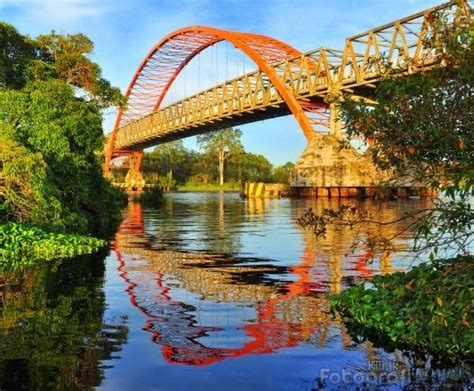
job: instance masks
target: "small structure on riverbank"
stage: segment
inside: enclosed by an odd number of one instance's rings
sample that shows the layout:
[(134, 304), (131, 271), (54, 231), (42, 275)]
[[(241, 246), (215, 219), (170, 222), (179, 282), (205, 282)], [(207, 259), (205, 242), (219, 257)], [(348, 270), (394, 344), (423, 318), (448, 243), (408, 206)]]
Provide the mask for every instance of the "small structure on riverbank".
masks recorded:
[(291, 189), (289, 184), (278, 183), (248, 182), (242, 182), (240, 188), (240, 193), (242, 197), (249, 198), (279, 198), (289, 196), (291, 195)]

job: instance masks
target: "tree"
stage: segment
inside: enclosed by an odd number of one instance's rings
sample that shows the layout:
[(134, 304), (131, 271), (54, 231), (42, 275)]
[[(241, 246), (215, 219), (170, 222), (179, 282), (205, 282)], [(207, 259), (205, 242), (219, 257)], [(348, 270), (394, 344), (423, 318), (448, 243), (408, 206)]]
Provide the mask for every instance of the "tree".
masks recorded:
[(230, 156), (243, 148), (240, 140), (241, 136), (241, 131), (230, 128), (227, 128), (222, 130), (213, 132), (198, 136), (197, 140), (198, 146), (204, 150), (205, 152), (216, 156), (218, 160), (219, 176), (219, 183), (222, 187), (224, 183), (225, 160)]
[[(394, 177), (411, 178), (413, 184), (422, 184), (439, 190), (441, 196), (432, 200), (432, 205), (415, 213), (408, 214), (403, 218), (416, 230), (415, 252), (423, 253), (430, 249), (432, 258), (442, 250), (451, 254), (468, 253), (472, 250), (474, 215), (469, 198), (474, 185), (474, 110), (474, 64), (473, 27), (471, 20), (463, 20), (463, 15), (457, 15), (455, 24), (440, 16), (434, 18), (433, 23), (435, 27), (431, 41), (431, 49), (439, 56), (440, 64), (429, 71), (410, 74), (399, 74), (390, 64), (386, 64), (387, 73), (375, 91), (375, 100), (379, 103), (373, 106), (353, 101), (349, 96), (344, 99), (342, 106), (342, 118), (346, 125), (348, 134), (370, 140), (370, 153), (376, 165), (382, 169), (391, 171)], [(324, 225), (335, 220), (339, 223), (353, 225), (356, 220), (365, 223), (375, 217), (362, 215), (360, 210), (351, 206), (340, 210), (339, 215), (329, 211), (321, 216), (305, 216), (319, 232), (324, 232)], [(378, 222), (386, 226), (392, 222)]]
[[(120, 210), (125, 198), (102, 177), (102, 163), (98, 154), (104, 147), (101, 112), (103, 108), (116, 103), (121, 99), (120, 91), (101, 78), (100, 67), (88, 58), (93, 46), (91, 41), (83, 35), (63, 36), (55, 34), (40, 37), (37, 41), (19, 35), (13, 27), (0, 23), (0, 61), (6, 67), (0, 71), (0, 139), (2, 143), (0, 158), (2, 164), (0, 184), (0, 222), (15, 220), (38, 225), (52, 230), (85, 233), (107, 234), (106, 230), (113, 230), (120, 217)], [(7, 82), (2, 83), (2, 76)]]
[(294, 165), (292, 162), (288, 162), (284, 164), (285, 165), (275, 167), (272, 174), (273, 176), (273, 180), (278, 183), (289, 183), (290, 174), (292, 169), (293, 169)]
[(4, 22), (0, 22), (0, 89), (5, 88), (20, 88), (27, 82), (27, 69), (29, 65), (34, 58), (35, 54), (35, 48), (32, 40), (22, 35), (12, 26)]
[[(42, 189), (46, 181), (46, 164), (41, 154), (30, 153), (32, 152), (5, 134), (11, 132), (11, 129), (7, 131), (0, 129), (0, 213), (4, 220), (26, 221), (33, 220), (44, 220), (49, 218), (42, 206), (45, 195)], [(49, 211), (56, 211), (55, 204), (51, 201)], [(0, 127), (5, 126), (0, 123)]]
[(263, 155), (259, 154), (259, 155), (251, 153), (244, 153), (243, 160), (243, 173), (242, 175), (245, 180), (259, 182), (267, 182), (271, 180), (272, 166), (271, 164)]
[(169, 179), (173, 181), (173, 169), (174, 165), (178, 163), (178, 159), (184, 155), (185, 149), (182, 140), (178, 140), (169, 142), (156, 147), (154, 152), (162, 153), (166, 158), (167, 164), (167, 174)]
[(101, 107), (107, 107), (111, 105), (118, 105), (123, 99), (119, 89), (111, 86), (110, 82), (105, 79), (101, 76), (101, 70), (99, 65), (88, 58), (94, 47), (93, 43), (88, 37), (83, 34), (61, 35), (52, 30), (51, 34), (38, 36), (35, 41), (39, 52), (39, 59), (31, 65), (31, 72), (33, 78), (40, 79), (56, 78), (64, 81), (69, 84), (82, 90)]

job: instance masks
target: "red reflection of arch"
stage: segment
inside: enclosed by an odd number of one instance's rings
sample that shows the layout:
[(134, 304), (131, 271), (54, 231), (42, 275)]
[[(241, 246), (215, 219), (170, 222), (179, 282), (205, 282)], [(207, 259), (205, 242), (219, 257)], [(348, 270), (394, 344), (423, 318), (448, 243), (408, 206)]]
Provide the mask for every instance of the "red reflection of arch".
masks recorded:
[[(174, 340), (168, 340), (156, 326), (164, 324), (163, 319), (148, 308), (139, 298), (139, 281), (135, 282), (129, 274), (126, 259), (113, 243), (112, 247), (114, 251), (119, 265), (118, 270), (120, 276), (127, 284), (125, 291), (129, 297), (130, 303), (142, 313), (146, 319), (143, 329), (152, 334), (152, 341), (161, 346), (163, 358), (170, 364), (180, 364), (196, 366), (205, 366), (230, 358), (234, 358), (252, 354), (267, 354), (282, 348), (292, 347), (298, 345), (304, 336), (313, 331), (320, 325), (316, 321), (306, 325), (284, 319), (280, 319), (277, 315), (277, 307), (293, 297), (308, 294), (319, 285), (311, 283), (308, 270), (311, 254), (303, 257), (303, 263), (307, 263), (301, 269), (297, 267), (291, 270), (299, 277), (295, 281), (290, 283), (287, 292), (257, 304), (256, 308), (257, 318), (255, 323), (249, 323), (241, 327), (249, 340), (240, 347), (234, 348), (209, 347), (200, 343), (199, 338), (205, 336), (210, 332), (222, 330), (218, 327), (199, 326), (184, 303), (174, 300), (170, 294), (170, 288), (165, 285), (163, 273), (156, 273), (154, 292), (155, 307), (167, 310), (165, 316), (171, 316), (178, 335), (174, 335)], [(129, 204), (124, 220), (117, 233), (134, 236), (140, 238), (144, 234), (141, 204)]]
[(129, 122), (150, 114), (158, 109), (171, 85), (184, 67), (200, 52), (220, 41), (227, 41), (243, 52), (266, 74), (285, 102), (299, 124), (308, 140), (314, 138), (314, 129), (300, 104), (285, 83), (276, 73), (272, 65), (289, 58), (302, 55), (295, 48), (280, 41), (263, 35), (230, 31), (204, 26), (190, 26), (175, 31), (169, 34), (156, 44), (145, 57), (135, 73), (126, 91), (127, 107), (120, 107), (107, 148), (105, 170), (107, 175), (110, 171), (110, 162), (113, 156), (115, 140), (120, 127)]

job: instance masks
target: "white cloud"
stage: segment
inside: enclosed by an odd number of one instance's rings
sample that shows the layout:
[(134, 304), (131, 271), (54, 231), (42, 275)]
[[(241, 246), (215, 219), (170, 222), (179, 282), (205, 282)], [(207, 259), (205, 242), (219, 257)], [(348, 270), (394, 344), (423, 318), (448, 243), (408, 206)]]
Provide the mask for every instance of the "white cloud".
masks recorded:
[(93, 0), (0, 0), (0, 12), (8, 8), (15, 10), (25, 18), (33, 20), (39, 23), (75, 22), (85, 18), (96, 17), (100, 17), (107, 13), (118, 9), (117, 3), (107, 1)]

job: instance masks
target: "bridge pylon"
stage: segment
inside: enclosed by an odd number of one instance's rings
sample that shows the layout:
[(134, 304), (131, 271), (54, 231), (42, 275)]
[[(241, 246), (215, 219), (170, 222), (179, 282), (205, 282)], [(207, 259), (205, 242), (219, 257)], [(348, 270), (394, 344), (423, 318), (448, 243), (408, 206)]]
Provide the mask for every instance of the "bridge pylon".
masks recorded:
[(141, 170), (141, 164), (143, 157), (143, 150), (138, 151), (134, 151), (131, 155), (129, 159), (130, 159), (130, 164), (128, 172), (125, 178), (125, 182), (127, 191), (141, 193), (145, 185), (145, 181), (142, 175)]

